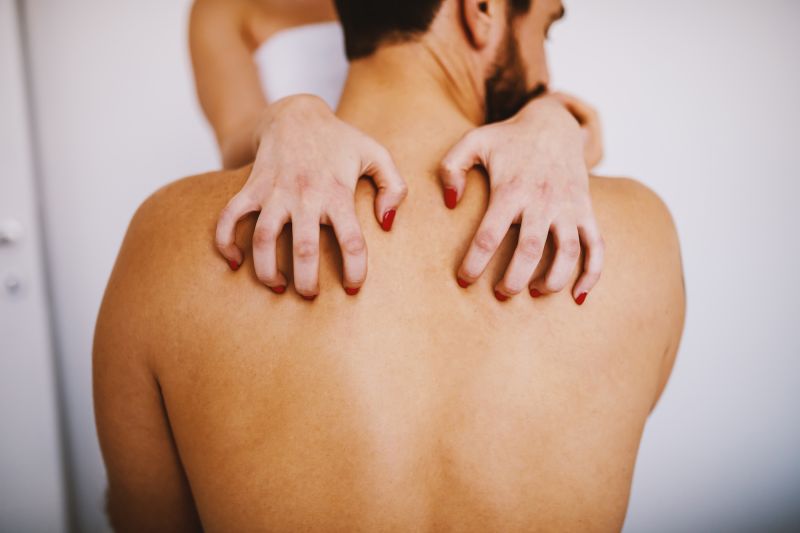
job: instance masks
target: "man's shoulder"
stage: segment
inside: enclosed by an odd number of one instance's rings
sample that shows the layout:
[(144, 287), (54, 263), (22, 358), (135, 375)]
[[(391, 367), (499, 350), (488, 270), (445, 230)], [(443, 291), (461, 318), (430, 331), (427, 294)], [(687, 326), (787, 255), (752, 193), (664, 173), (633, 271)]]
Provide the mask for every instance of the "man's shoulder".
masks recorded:
[(241, 189), (249, 173), (248, 167), (231, 171), (218, 171), (182, 178), (167, 184), (153, 193), (141, 203), (133, 217), (129, 230), (137, 230), (140, 226), (165, 225), (176, 230), (191, 219), (195, 219), (199, 216), (207, 215), (216, 210), (216, 216), (235, 193)]
[(134, 275), (137, 280), (147, 280), (153, 283), (172, 283), (178, 278), (199, 274), (209, 262), (224, 264), (214, 245), (214, 235), (218, 217), (225, 205), (242, 187), (248, 174), (247, 168), (233, 171), (219, 171), (188, 177), (169, 183), (152, 194), (138, 207), (129, 225), (115, 265), (115, 274)]
[(659, 243), (668, 250), (678, 244), (676, 227), (669, 209), (663, 199), (652, 189), (640, 181), (629, 178), (603, 177), (592, 177), (590, 184), (592, 198), (601, 229), (605, 225), (628, 238), (635, 240), (644, 238)]
[(592, 178), (591, 191), (598, 223), (606, 242), (605, 264), (601, 283), (609, 283), (621, 298), (625, 298), (626, 307), (636, 311), (640, 317), (651, 316), (654, 322), (663, 323), (677, 333), (685, 305), (682, 260), (677, 230), (671, 214), (665, 202), (651, 188), (636, 180), (623, 178)]
[(130, 223), (107, 286), (97, 325), (96, 340), (111, 339), (126, 339), (133, 345), (156, 342), (165, 331), (180, 331), (185, 321), (180, 318), (202, 307), (212, 282), (228, 269), (214, 244), (214, 233), (218, 215), (233, 195), (240, 190), (248, 174), (246, 169), (228, 172), (216, 172), (185, 178), (171, 183), (156, 191), (139, 206)]

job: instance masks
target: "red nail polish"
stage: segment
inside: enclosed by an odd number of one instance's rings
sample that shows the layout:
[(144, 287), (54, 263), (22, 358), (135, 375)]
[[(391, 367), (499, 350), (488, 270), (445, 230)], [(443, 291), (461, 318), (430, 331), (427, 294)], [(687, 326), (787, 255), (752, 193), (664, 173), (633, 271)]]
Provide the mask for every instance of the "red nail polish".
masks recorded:
[(307, 301), (314, 301), (317, 297), (317, 295), (309, 296), (305, 296), (305, 295), (301, 297)]
[(239, 264), (238, 262), (234, 260), (230, 260), (229, 263), (229, 268), (230, 266), (231, 270), (236, 271), (238, 270), (240, 265)]
[(457, 282), (460, 287), (465, 289), (469, 287), (470, 283), (459, 277), (457, 278)]
[(383, 218), (382, 225), (382, 229), (387, 232), (391, 230), (396, 214), (396, 209), (392, 209), (385, 213)]
[(536, 288), (532, 288), (531, 290), (530, 288), (530, 293), (531, 297), (536, 298), (538, 298), (542, 296), (542, 293), (538, 290)]
[(359, 293), (360, 289), (360, 287), (356, 287), (358, 288), (345, 288), (345, 291), (348, 295), (353, 296), (357, 295)]
[(584, 292), (585, 293), (581, 293), (576, 299), (576, 303), (579, 305), (583, 305), (588, 295), (588, 293)]
[(283, 294), (286, 290), (286, 286), (282, 285), (281, 286), (271, 287), (271, 290), (277, 294)]
[(457, 201), (457, 190), (450, 187), (446, 187), (444, 192), (445, 200), (446, 207), (450, 209), (455, 209)]
[(508, 300), (510, 298), (497, 290), (495, 290), (495, 295), (498, 300), (502, 302), (504, 302)]

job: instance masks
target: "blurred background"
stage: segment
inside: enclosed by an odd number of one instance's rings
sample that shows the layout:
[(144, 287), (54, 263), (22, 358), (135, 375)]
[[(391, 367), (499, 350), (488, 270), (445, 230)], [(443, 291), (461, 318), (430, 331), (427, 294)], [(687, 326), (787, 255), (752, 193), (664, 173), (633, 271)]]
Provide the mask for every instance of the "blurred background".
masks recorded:
[[(683, 343), (669, 386), (647, 427), (638, 460), (625, 532), (729, 532), (800, 531), (800, 236), (800, 169), (800, 2), (793, 0), (670, 0), (566, 0), (568, 18), (554, 28), (549, 49), (555, 87), (585, 98), (599, 109), (605, 124), (606, 158), (599, 174), (635, 176), (656, 190), (670, 206), (681, 236), (688, 293), (688, 313)], [(142, 199), (168, 181), (221, 166), (215, 142), (196, 101), (187, 43), (189, 0), (143, 0), (136, 2), (100, 0), (0, 0), (0, 531), (108, 531), (104, 506), (105, 477), (94, 426), (91, 391), (91, 352), (93, 328), (101, 297), (129, 219)]]

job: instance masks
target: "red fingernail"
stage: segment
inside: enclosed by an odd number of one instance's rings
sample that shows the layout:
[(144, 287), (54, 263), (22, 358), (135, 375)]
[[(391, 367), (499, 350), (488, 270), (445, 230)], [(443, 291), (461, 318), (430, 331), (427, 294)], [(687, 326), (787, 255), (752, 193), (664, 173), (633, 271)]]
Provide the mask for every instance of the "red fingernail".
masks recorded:
[(345, 291), (348, 295), (353, 296), (357, 295), (359, 293), (360, 289), (360, 287), (356, 287), (358, 288), (345, 288)]
[(396, 214), (396, 209), (392, 209), (385, 213), (383, 218), (382, 225), (383, 230), (387, 232), (391, 230)]
[(450, 187), (446, 187), (444, 192), (445, 200), (446, 207), (450, 209), (455, 209), (457, 201), (457, 190)]
[(459, 277), (458, 276), (457, 281), (458, 285), (462, 288), (468, 288), (470, 283)]
[(576, 299), (576, 303), (579, 305), (583, 305), (588, 295), (588, 293), (584, 292), (585, 293), (581, 293)]
[(271, 290), (277, 294), (283, 294), (286, 290), (286, 286), (282, 285), (281, 286), (271, 287)]
[(310, 296), (306, 296), (304, 295), (301, 297), (307, 301), (314, 301), (317, 297), (317, 295)]
[(239, 269), (239, 265), (240, 266), (238, 262), (234, 260), (230, 260), (229, 263), (231, 270), (235, 271)]
[(497, 290), (495, 290), (495, 295), (498, 300), (502, 302), (504, 302), (508, 300), (510, 298)]
[(536, 298), (538, 298), (542, 296), (542, 293), (538, 290), (534, 288), (533, 287), (530, 291), (530, 293), (531, 297)]

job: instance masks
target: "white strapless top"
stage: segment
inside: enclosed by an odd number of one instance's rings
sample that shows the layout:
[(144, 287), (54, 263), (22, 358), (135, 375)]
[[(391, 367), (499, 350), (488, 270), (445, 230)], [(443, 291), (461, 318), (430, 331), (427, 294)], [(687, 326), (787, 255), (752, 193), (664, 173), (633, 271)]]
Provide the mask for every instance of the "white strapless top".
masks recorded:
[(348, 64), (345, 53), (343, 32), (339, 23), (333, 22), (300, 26), (278, 32), (259, 47), (253, 56), (259, 69), (264, 90), (271, 102), (292, 94), (311, 93), (323, 98), (333, 109), (337, 107), (348, 71)]

